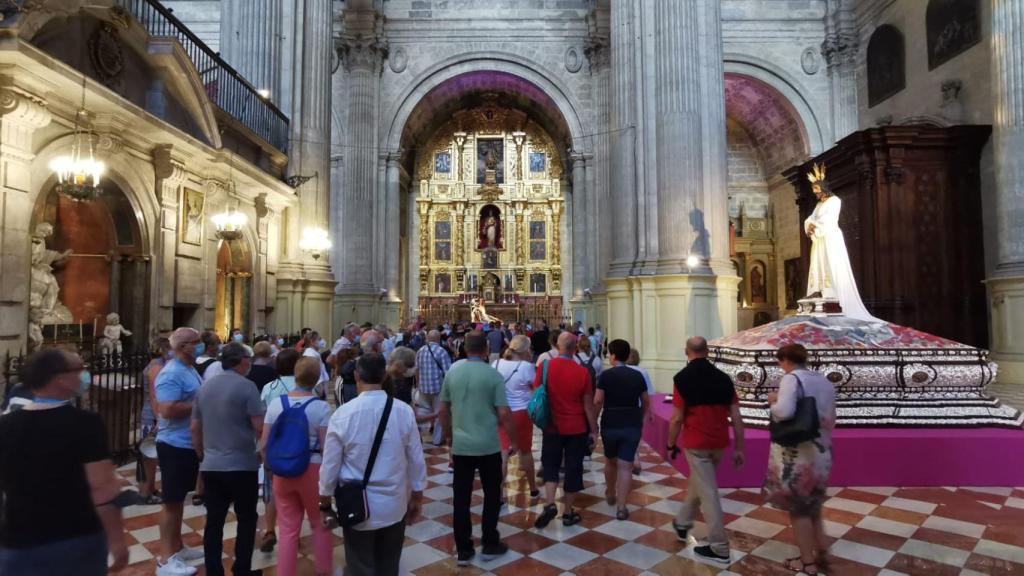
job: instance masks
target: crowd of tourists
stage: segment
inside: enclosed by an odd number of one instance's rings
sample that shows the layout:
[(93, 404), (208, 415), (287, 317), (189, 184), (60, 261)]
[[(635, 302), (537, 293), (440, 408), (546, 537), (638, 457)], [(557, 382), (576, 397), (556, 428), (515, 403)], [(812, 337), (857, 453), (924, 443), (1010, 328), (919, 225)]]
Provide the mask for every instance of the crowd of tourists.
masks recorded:
[[(230, 572), (236, 576), (263, 573), (253, 569), (253, 554), (277, 551), (276, 575), (295, 575), (303, 519), (310, 523), (316, 575), (333, 575), (332, 530), (342, 527), (346, 575), (398, 575), (406, 525), (417, 521), (427, 483), (424, 447), (449, 450), (456, 564), (466, 567), (477, 554), (470, 509), (477, 477), (483, 492), (479, 554), (486, 561), (509, 551), (498, 530), (499, 510), (509, 502), (508, 478), (523, 473), (529, 490), (517, 504), (536, 509), (535, 528), (543, 532), (557, 517), (565, 527), (584, 521), (575, 496), (584, 489), (584, 464), (599, 444), (604, 454), (605, 499), (618, 520), (628, 520), (631, 476), (641, 472), (637, 454), (645, 422), (652, 419), (653, 384), (636, 348), (623, 339), (607, 339), (599, 325), (584, 329), (580, 323), (551, 327), (541, 320), (506, 324), (446, 323), (429, 330), (421, 320), (396, 333), (383, 326), (347, 324), (333, 343), (307, 328), (295, 340), (265, 335), (250, 343), (240, 331), (233, 331), (225, 344), (215, 332), (182, 327), (151, 342), (151, 361), (141, 374), (143, 391), (140, 439), (155, 443), (155, 453), (140, 451), (138, 492), (124, 492), (110, 458), (104, 424), (97, 415), (75, 408), (75, 399), (86, 392), (93, 379), (77, 354), (47, 348), (27, 358), (9, 414), (0, 418), (0, 574), (101, 574), (125, 567), (128, 559), (120, 508), (130, 505), (160, 505), (158, 576), (194, 575), (201, 560), (209, 576), (224, 574), (224, 527), (231, 509), (237, 522)], [(831, 431), (835, 423), (834, 387), (817, 372), (806, 369), (807, 351), (797, 344), (778, 349), (778, 364), (786, 374), (769, 400), (775, 426), (764, 491), (768, 502), (790, 513), (801, 553), (786, 566), (811, 575), (828, 568), (821, 514), (831, 463)], [(698, 510), (708, 528), (707, 543), (693, 548), (693, 554), (725, 565), (731, 556), (716, 479), (717, 468), (730, 447), (733, 466), (744, 466), (744, 429), (732, 380), (708, 361), (708, 342), (695, 336), (685, 343), (686, 365), (674, 378), (667, 455), (675, 461), (683, 452), (690, 470), (687, 494), (672, 524), (680, 541), (687, 544)], [(187, 547), (181, 538), (186, 502), (206, 510), (202, 548)], [(540, 463), (534, 461), (534, 430), (541, 432)], [(258, 533), (258, 502), (264, 500), (263, 531)]]

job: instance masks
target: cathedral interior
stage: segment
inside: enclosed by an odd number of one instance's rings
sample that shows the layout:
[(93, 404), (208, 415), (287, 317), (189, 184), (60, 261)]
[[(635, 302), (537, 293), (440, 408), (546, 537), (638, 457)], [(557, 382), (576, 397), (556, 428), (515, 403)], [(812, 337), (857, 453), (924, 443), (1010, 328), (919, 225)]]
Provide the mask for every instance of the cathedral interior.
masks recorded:
[[(295, 337), (308, 327), (332, 343), (349, 323), (383, 325), (395, 330), (490, 318), (505, 322), (594, 327), (637, 348), (659, 394), (672, 391), (687, 336), (704, 335), (743, 392), (744, 417), (765, 420), (767, 391), (780, 376), (767, 350), (799, 337), (823, 348), (819, 367), (839, 388), (846, 423), (892, 426), (996, 425), (1020, 428), (1024, 383), (1024, 0), (0, 0), (0, 332), (5, 390), (25, 353), (54, 346), (100, 354), (145, 353), (150, 340), (183, 326), (229, 335)], [(1014, 549), (1002, 571), (965, 557), (951, 574), (1024, 573), (1024, 549)], [(884, 322), (884, 338), (837, 318), (854, 298), (862, 320)], [(838, 198), (830, 239), (815, 231), (828, 197)], [(1023, 508), (1020, 487), (1002, 495), (1005, 506)], [(841, 278), (831, 264), (838, 244), (845, 264)], [(651, 466), (676, 475), (649, 450)]]

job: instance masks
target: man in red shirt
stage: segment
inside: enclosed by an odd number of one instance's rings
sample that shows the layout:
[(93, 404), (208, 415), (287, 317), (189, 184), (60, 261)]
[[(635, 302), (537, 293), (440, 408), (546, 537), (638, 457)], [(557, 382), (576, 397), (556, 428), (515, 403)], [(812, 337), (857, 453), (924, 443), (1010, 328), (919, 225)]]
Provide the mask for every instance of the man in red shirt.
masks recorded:
[(576, 349), (576, 336), (564, 331), (557, 340), (558, 357), (545, 361), (536, 371), (534, 388), (540, 387), (543, 379), (545, 364), (547, 371), (547, 392), (551, 415), (551, 421), (543, 434), (541, 458), (545, 485), (546, 506), (535, 522), (535, 528), (545, 528), (557, 514), (555, 499), (561, 464), (565, 462), (563, 526), (570, 526), (581, 522), (580, 514), (573, 509), (575, 494), (583, 489), (583, 459), (588, 447), (596, 441), (598, 430), (593, 399), (593, 389), (589, 372), (572, 359)]
[(729, 421), (734, 429), (735, 443), (733, 461), (737, 470), (743, 466), (744, 429), (738, 406), (738, 399), (731, 378), (707, 360), (708, 346), (704, 337), (696, 336), (687, 340), (685, 351), (689, 364), (674, 376), (673, 415), (670, 421), (667, 450), (670, 458), (674, 459), (680, 454), (676, 442), (683, 429), (683, 447), (690, 471), (687, 497), (673, 522), (679, 540), (686, 543), (688, 531), (692, 528), (697, 509), (701, 508), (708, 530), (708, 545), (695, 547), (694, 555), (725, 564), (730, 562), (729, 543), (724, 524), (716, 476), (717, 467), (723, 452), (729, 445)]

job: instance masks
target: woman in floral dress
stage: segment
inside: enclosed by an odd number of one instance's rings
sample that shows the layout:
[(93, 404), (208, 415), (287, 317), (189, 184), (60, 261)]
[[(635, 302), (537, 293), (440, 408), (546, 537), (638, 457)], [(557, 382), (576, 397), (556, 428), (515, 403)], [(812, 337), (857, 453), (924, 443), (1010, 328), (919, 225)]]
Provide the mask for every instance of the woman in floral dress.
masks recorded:
[(805, 368), (807, 350), (798, 343), (781, 347), (776, 354), (780, 368), (786, 373), (781, 380), (778, 392), (769, 394), (771, 416), (774, 421), (784, 421), (794, 417), (798, 398), (806, 396), (815, 398), (820, 424), (818, 437), (793, 446), (771, 445), (764, 491), (767, 502), (789, 513), (801, 555), (787, 560), (785, 565), (793, 571), (813, 575), (825, 567), (827, 548), (821, 514), (832, 463), (832, 433), (836, 420), (834, 386), (819, 373)]

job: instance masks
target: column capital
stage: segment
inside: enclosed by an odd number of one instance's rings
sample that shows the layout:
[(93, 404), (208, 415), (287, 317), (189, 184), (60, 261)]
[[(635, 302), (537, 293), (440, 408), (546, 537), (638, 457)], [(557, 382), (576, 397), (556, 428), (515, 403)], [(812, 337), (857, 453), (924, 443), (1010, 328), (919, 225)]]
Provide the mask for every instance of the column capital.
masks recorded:
[(826, 62), (829, 69), (834, 68), (843, 64), (851, 64), (855, 63), (859, 44), (857, 36), (853, 33), (849, 32), (839, 32), (826, 35), (821, 45), (821, 52)]
[(172, 144), (161, 144), (154, 147), (151, 153), (154, 170), (157, 179), (163, 181), (164, 185), (169, 185), (176, 186), (182, 183), (187, 175), (184, 162), (172, 157)]
[(13, 80), (3, 75), (0, 79), (0, 114), (5, 121), (18, 123), (23, 126), (35, 129), (41, 128), (49, 124), (51, 120), (51, 115), (43, 98), (36, 96), (13, 85)]
[(354, 35), (345, 35), (335, 39), (335, 48), (347, 71), (362, 70), (378, 73), (382, 72), (382, 64), (387, 57), (389, 50), (387, 40), (381, 35), (364, 36), (360, 34)]
[(606, 36), (597, 34), (590, 34), (585, 41), (584, 50), (584, 54), (588, 61), (589, 69), (592, 74), (597, 74), (609, 68), (610, 62), (610, 54), (611, 50), (609, 41)]

